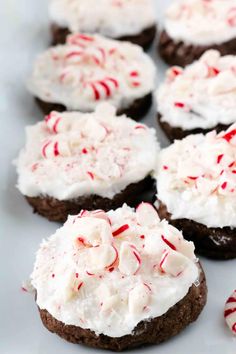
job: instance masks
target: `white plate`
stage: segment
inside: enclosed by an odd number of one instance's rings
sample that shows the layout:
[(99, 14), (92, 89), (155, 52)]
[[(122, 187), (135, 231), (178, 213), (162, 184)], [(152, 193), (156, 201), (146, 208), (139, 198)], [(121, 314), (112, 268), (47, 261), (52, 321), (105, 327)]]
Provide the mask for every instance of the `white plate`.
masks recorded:
[[(1, 40), (0, 91), (0, 120), (2, 127), (0, 131), (0, 204), (0, 234), (0, 354), (58, 354), (93, 353), (93, 349), (67, 343), (46, 330), (41, 323), (36, 306), (32, 297), (21, 291), (21, 284), (23, 280), (27, 279), (32, 269), (36, 251), (42, 239), (47, 237), (54, 232), (58, 225), (33, 214), (31, 209), (19, 192), (15, 189), (16, 177), (15, 170), (11, 163), (24, 143), (24, 126), (35, 122), (42, 117), (32, 98), (25, 89), (25, 82), (36, 54), (46, 47), (49, 42), (47, 11), (48, 0), (1, 0), (0, 8), (2, 13), (0, 25)], [(218, 262), (202, 259), (208, 281), (209, 293), (207, 306), (197, 322), (173, 339), (159, 346), (149, 347), (138, 352), (144, 353), (175, 354), (223, 354), (236, 354), (236, 338), (231, 336), (224, 323), (223, 316), (223, 309), (226, 298), (236, 288), (236, 280), (235, 271), (236, 261)], [(163, 76), (163, 72), (166, 67), (157, 57), (153, 49), (153, 56), (158, 64), (160, 80)], [(158, 18), (169, 1), (160, 1), (156, 1)], [(153, 110), (145, 121), (150, 125), (154, 124), (155, 111)], [(163, 146), (167, 143), (162, 133), (158, 131)], [(132, 352), (137, 353), (138, 349)]]

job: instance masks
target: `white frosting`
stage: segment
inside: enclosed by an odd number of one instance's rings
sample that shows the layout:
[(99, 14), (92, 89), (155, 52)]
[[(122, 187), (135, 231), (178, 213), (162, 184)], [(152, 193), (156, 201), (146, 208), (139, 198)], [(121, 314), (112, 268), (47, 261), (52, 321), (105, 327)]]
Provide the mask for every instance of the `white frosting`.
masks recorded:
[(66, 200), (76, 198), (80, 196), (97, 194), (102, 197), (112, 198), (132, 183), (137, 183), (152, 173), (155, 168), (159, 147), (154, 130), (142, 124), (139, 124), (125, 116), (115, 117), (115, 108), (107, 104), (101, 104), (94, 113), (64, 112), (65, 113), (52, 112), (45, 121), (26, 128), (27, 138), (25, 147), (21, 152), (17, 161), (18, 181), (18, 189), (25, 195), (31, 197), (43, 195), (47, 195), (60, 200)]
[(173, 127), (180, 127), (185, 130), (200, 128), (205, 129), (214, 128), (219, 124), (230, 125), (236, 121), (236, 56), (220, 56), (220, 52), (213, 50), (209, 50), (197, 61), (183, 69), (179, 67), (172, 67), (167, 72), (165, 81), (160, 87), (156, 94), (158, 110), (162, 117), (161, 120), (168, 123)]
[(37, 97), (44, 101), (63, 104), (68, 110), (93, 111), (99, 102), (107, 101), (119, 109), (128, 107), (133, 104), (134, 100), (141, 98), (153, 91), (155, 84), (155, 67), (151, 59), (146, 55), (141, 47), (128, 43), (104, 38), (100, 36), (90, 36), (79, 34), (68, 36), (66, 45), (60, 45), (49, 49), (39, 56), (35, 63), (31, 77), (28, 84), (29, 90)]
[(152, 0), (51, 0), (50, 7), (50, 16), (52, 21), (61, 27), (67, 27), (72, 32), (83, 32), (94, 33), (96, 32), (108, 37), (117, 38), (128, 35), (137, 35), (147, 28), (155, 25), (155, 12)]
[(204, 136), (203, 134), (191, 135), (184, 139), (176, 142), (169, 147), (165, 149), (160, 153), (156, 175), (157, 181), (157, 196), (159, 200), (167, 206), (167, 210), (172, 214), (172, 219), (180, 219), (184, 218), (192, 220), (210, 227), (236, 227), (236, 124), (233, 124), (228, 131), (217, 135), (215, 131), (211, 132)]
[(165, 29), (169, 36), (176, 41), (182, 41), (187, 44), (200, 45), (215, 45), (223, 43), (233, 39), (236, 37), (236, 0), (188, 0), (177, 0), (172, 2), (172, 3), (167, 10), (165, 21)]
[(32, 284), (37, 292), (37, 304), (42, 309), (46, 309), (52, 316), (68, 325), (73, 325), (92, 330), (97, 334), (103, 334), (113, 337), (120, 337), (131, 333), (138, 323), (143, 320), (149, 320), (164, 314), (187, 294), (189, 289), (199, 276), (199, 271), (194, 254), (194, 244), (184, 240), (181, 232), (168, 224), (165, 220), (160, 222), (159, 218), (155, 210), (150, 204), (142, 203), (135, 211), (126, 205), (119, 209), (106, 213), (102, 211), (88, 212), (82, 211), (80, 215), (75, 217), (70, 216), (65, 224), (52, 236), (42, 243), (37, 255), (34, 270), (31, 276)]

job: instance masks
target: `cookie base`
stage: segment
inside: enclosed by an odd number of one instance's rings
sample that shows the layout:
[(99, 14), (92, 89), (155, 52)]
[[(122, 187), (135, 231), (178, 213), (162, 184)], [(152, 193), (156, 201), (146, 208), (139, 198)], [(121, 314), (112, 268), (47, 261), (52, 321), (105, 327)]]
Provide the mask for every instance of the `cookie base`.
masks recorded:
[(105, 211), (108, 211), (112, 209), (116, 209), (120, 207), (125, 203), (132, 207), (134, 207), (142, 201), (142, 193), (150, 191), (152, 189), (154, 182), (151, 177), (148, 177), (143, 180), (139, 182), (131, 184), (122, 191), (111, 199), (101, 197), (97, 195), (82, 196), (76, 199), (70, 200), (65, 200), (61, 201), (57, 199), (48, 196), (30, 197), (26, 197), (27, 201), (33, 208), (35, 213), (37, 213), (51, 221), (60, 222), (66, 222), (68, 215), (77, 215), (82, 209), (87, 210), (94, 210), (101, 209)]
[(185, 130), (179, 127), (174, 127), (169, 124), (170, 123), (164, 122), (161, 120), (161, 116), (162, 117), (160, 113), (158, 113), (157, 118), (158, 123), (168, 138), (171, 142), (174, 142), (174, 140), (179, 140), (184, 138), (189, 135), (193, 134), (197, 134), (201, 133), (206, 134), (211, 131), (216, 130), (218, 134), (221, 131), (225, 131), (231, 126), (229, 125), (218, 124), (218, 125), (209, 129), (207, 129), (197, 128), (189, 130)]
[[(133, 119), (137, 121), (141, 119), (149, 110), (152, 104), (152, 93), (150, 93), (145, 96), (141, 98), (137, 99), (128, 107), (117, 111), (117, 114), (120, 115), (124, 114)], [(42, 100), (36, 97), (36, 101), (38, 105), (44, 114), (48, 115), (51, 111), (55, 111), (62, 112), (67, 111), (67, 109), (64, 105), (56, 103), (47, 102)]]
[(180, 332), (191, 323), (197, 320), (197, 319), (205, 305), (207, 297), (207, 289), (205, 276), (202, 270), (199, 281), (200, 285), (197, 287), (193, 284), (188, 293), (182, 300), (172, 307), (163, 315), (148, 321), (142, 321), (136, 326), (131, 335), (127, 335), (117, 338), (113, 338), (102, 334), (98, 335), (88, 329), (83, 329), (79, 327), (70, 325), (66, 325), (60, 321), (56, 320), (48, 311), (39, 309), (41, 319), (45, 327), (50, 331), (58, 335), (68, 341), (77, 344), (83, 344), (91, 347), (110, 350), (118, 352), (128, 349), (145, 345), (157, 344), (167, 340)]
[(214, 44), (208, 46), (198, 45), (190, 45), (186, 44), (182, 41), (177, 41), (173, 40), (165, 30), (163, 30), (160, 37), (158, 48), (159, 53), (165, 62), (170, 65), (177, 65), (183, 67), (190, 64), (194, 61), (200, 58), (204, 52), (210, 49), (214, 49), (219, 51), (223, 55), (227, 55), (229, 54), (236, 55), (236, 38), (218, 45)]
[[(149, 48), (154, 40), (157, 31), (155, 25), (152, 26), (145, 29), (141, 32), (135, 35), (130, 35), (124, 36), (117, 38), (117, 40), (126, 41), (133, 42), (131, 43), (139, 45), (145, 49), (145, 50)], [(52, 41), (52, 45), (63, 44), (65, 43), (67, 35), (71, 34), (71, 33), (68, 28), (64, 27), (61, 27), (54, 23), (51, 25)]]
[(166, 219), (171, 224), (178, 229), (183, 231), (184, 238), (194, 242), (197, 253), (212, 259), (224, 260), (236, 258), (236, 230), (229, 227), (219, 228), (209, 228), (204, 225), (191, 220), (185, 219), (177, 219), (175, 220), (171, 219), (171, 215), (168, 211), (166, 205), (159, 201), (158, 213), (161, 219)]

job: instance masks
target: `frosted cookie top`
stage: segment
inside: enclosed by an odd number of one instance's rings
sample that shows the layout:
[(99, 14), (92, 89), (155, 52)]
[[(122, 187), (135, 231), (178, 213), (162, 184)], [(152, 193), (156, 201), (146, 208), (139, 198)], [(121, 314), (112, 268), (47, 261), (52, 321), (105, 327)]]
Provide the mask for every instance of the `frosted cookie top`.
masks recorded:
[(167, 211), (172, 214), (172, 219), (189, 219), (205, 225), (208, 227), (236, 227), (236, 124), (233, 124), (228, 130), (217, 135), (215, 131), (213, 131), (204, 136), (203, 134), (191, 135), (182, 140), (178, 141), (162, 151), (159, 156), (158, 166), (156, 174), (157, 182), (157, 196), (160, 201), (167, 206)]
[(26, 128), (27, 137), (25, 147), (21, 152), (17, 162), (18, 177), (18, 187), (22, 194), (31, 197), (48, 195), (59, 200), (67, 200), (86, 195), (98, 195), (102, 197), (112, 198), (132, 183), (136, 183), (144, 179), (154, 171), (159, 150), (154, 129), (149, 128), (142, 124), (138, 124), (125, 116), (116, 117), (114, 107), (102, 103), (95, 112), (86, 114), (75, 112), (67, 112), (63, 113), (53, 112), (42, 122)]
[(186, 44), (201, 45), (207, 46), (208, 45), (220, 44), (231, 40), (236, 37), (236, 0), (212, 0), (208, 1), (204, 0), (177, 0), (172, 2), (172, 3), (167, 10), (164, 27), (170, 37), (176, 41), (182, 41)]
[(165, 81), (157, 91), (156, 95), (158, 107), (158, 111), (162, 116), (161, 120), (168, 123), (173, 127), (179, 127), (185, 130), (189, 130), (197, 128), (208, 129), (214, 128), (219, 124), (230, 125), (236, 121), (236, 56), (227, 55), (221, 57), (219, 52), (214, 50), (209, 50), (197, 61), (183, 69), (175, 66), (171, 68), (167, 71)]
[(194, 253), (194, 246), (192, 242), (188, 242), (183, 239), (182, 233), (164, 221), (160, 221), (157, 212), (150, 204), (142, 203), (135, 211), (126, 205), (119, 209), (106, 213), (100, 210), (92, 212), (83, 211), (77, 216), (70, 216), (65, 224), (52, 236), (42, 243), (37, 255), (33, 273), (31, 277), (33, 286), (37, 292), (37, 303), (40, 309), (45, 309), (58, 320), (68, 325), (73, 325), (94, 331), (97, 335), (104, 334), (113, 337), (120, 337), (131, 333), (138, 323), (143, 320), (148, 320), (163, 315), (170, 308), (181, 300), (188, 292), (193, 283), (198, 281), (199, 271)]
[(66, 45), (59, 45), (49, 49), (39, 56), (34, 65), (33, 72), (29, 81), (28, 86), (33, 95), (47, 102), (63, 104), (68, 110), (93, 111), (99, 102), (107, 101), (119, 109), (127, 108), (137, 99), (142, 98), (154, 90), (155, 72), (155, 68), (153, 62), (144, 52), (141, 47), (128, 43), (107, 39), (100, 36), (90, 36), (79, 34), (68, 36)]
[(51, 0), (50, 7), (50, 15), (51, 21), (61, 27), (66, 27), (72, 32), (83, 32), (94, 33), (96, 32), (108, 37), (117, 38), (129, 35), (136, 35), (148, 28), (155, 25), (155, 21), (153, 1), (151, 0), (69, 0)]

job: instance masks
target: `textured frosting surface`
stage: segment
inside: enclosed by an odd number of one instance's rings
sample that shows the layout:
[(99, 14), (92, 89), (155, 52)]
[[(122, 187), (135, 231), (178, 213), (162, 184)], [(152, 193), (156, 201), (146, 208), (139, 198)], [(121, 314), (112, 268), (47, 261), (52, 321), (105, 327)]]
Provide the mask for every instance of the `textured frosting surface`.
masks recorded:
[(157, 91), (156, 96), (158, 106), (158, 110), (162, 117), (161, 120), (168, 123), (173, 127), (179, 127), (185, 130), (198, 128), (207, 129), (215, 128), (219, 124), (230, 125), (236, 121), (236, 56), (220, 56), (220, 52), (213, 50), (209, 50), (197, 61), (183, 69), (179, 67), (175, 66), (171, 68), (167, 71), (165, 81)]
[(154, 130), (142, 124), (138, 124), (125, 116), (115, 116), (115, 108), (107, 104), (101, 104), (94, 113), (67, 112), (63, 113), (53, 112), (42, 121), (26, 129), (27, 136), (25, 148), (21, 152), (17, 161), (18, 179), (18, 187), (22, 194), (31, 197), (47, 195), (60, 200), (74, 199), (80, 196), (97, 194), (102, 197), (112, 198), (132, 183), (141, 181), (153, 172), (156, 164), (159, 147)]
[(66, 45), (60, 45), (50, 48), (38, 57), (34, 65), (33, 71), (28, 83), (28, 87), (32, 94), (44, 101), (62, 104), (69, 110), (93, 111), (99, 102), (109, 102), (119, 109), (128, 108), (137, 99), (142, 98), (154, 90), (155, 72), (155, 67), (151, 59), (144, 52), (141, 47), (126, 42), (122, 42), (105, 38), (97, 35), (91, 36), (80, 34), (68, 36)]
[(183, 140), (177, 141), (169, 147), (163, 150), (159, 156), (158, 166), (156, 175), (157, 181), (157, 196), (159, 200), (167, 206), (167, 210), (172, 214), (172, 219), (180, 219), (184, 218), (196, 221), (209, 227), (236, 227), (236, 124), (233, 124), (228, 131), (217, 135), (215, 131), (210, 132), (205, 136), (201, 134), (189, 136)]
[(203, 0), (175, 0), (169, 7), (166, 13), (165, 24), (165, 29), (170, 36), (172, 38), (177, 41), (182, 41), (187, 44), (200, 45), (211, 45), (224, 43), (235, 38), (236, 36), (236, 0), (209, 0), (211, 1)]
[(67, 222), (52, 236), (42, 243), (37, 255), (34, 270), (31, 276), (32, 284), (37, 292), (37, 304), (41, 309), (45, 309), (58, 320), (68, 325), (73, 325), (92, 330), (97, 334), (103, 334), (113, 337), (118, 337), (130, 334), (138, 323), (143, 320), (150, 320), (155, 317), (161, 316), (184, 297), (193, 283), (198, 281), (199, 271), (194, 253), (194, 244), (184, 240), (181, 232), (171, 226), (165, 221), (160, 221), (156, 211), (150, 204), (143, 203), (138, 206), (136, 212), (125, 205), (121, 208), (107, 213), (100, 211), (89, 212), (83, 211), (76, 217), (69, 217)]
[(117, 38), (128, 35), (135, 35), (140, 33), (145, 29), (154, 25), (155, 25), (155, 18), (153, 4), (152, 0), (52, 0), (50, 4), (50, 13), (51, 21), (62, 27), (68, 28), (72, 32), (83, 32), (94, 33), (96, 32), (108, 37)]

